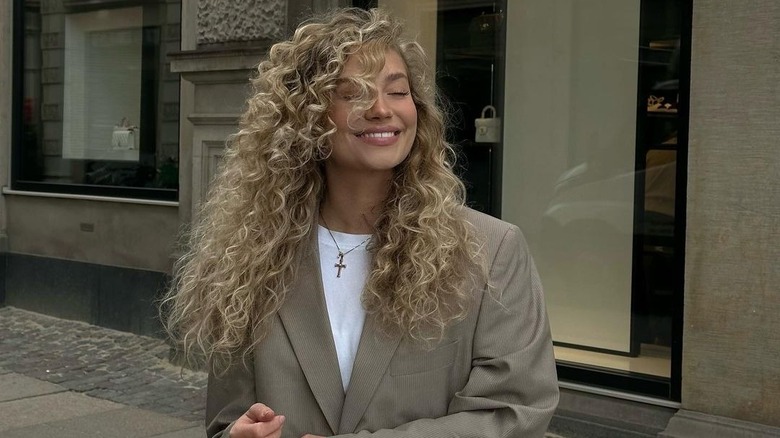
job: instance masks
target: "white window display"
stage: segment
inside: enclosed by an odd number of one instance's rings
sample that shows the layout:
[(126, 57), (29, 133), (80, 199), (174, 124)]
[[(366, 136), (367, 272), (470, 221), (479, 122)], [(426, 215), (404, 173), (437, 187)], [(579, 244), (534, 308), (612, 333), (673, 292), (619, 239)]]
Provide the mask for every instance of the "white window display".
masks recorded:
[(521, 226), (530, 242), (542, 274), (554, 340), (561, 343), (626, 353), (631, 350), (631, 304), (636, 124), (637, 74), (638, 67), (636, 43), (639, 35), (640, 1), (606, 0), (577, 2), (535, 0), (526, 2), (523, 8), (508, 8), (507, 61), (506, 111), (507, 125), (505, 132), (503, 218)]
[(143, 15), (143, 7), (132, 7), (66, 15), (65, 23), (65, 44), (62, 157), (68, 159), (138, 161), (140, 137), (143, 127), (141, 123), (141, 102)]

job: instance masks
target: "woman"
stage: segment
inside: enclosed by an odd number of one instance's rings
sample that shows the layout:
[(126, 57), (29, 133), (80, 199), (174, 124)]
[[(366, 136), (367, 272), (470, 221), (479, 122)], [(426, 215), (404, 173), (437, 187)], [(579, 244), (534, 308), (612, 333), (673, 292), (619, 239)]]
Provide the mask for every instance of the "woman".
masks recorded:
[(291, 40), (275, 44), (253, 80), (254, 91), (204, 208), (201, 220), (192, 233), (189, 251), (177, 265), (176, 280), (166, 301), (169, 328), (188, 353), (198, 349), (207, 356), (210, 371), (206, 418), (208, 436), (236, 437), (321, 436), (542, 436), (557, 404), (558, 395), (551, 341), (539, 280), (518, 228), (464, 207), (464, 188), (453, 172), (453, 152), (444, 139), (444, 125), (420, 46), (401, 39), (402, 26), (381, 10), (346, 9), (301, 25)]

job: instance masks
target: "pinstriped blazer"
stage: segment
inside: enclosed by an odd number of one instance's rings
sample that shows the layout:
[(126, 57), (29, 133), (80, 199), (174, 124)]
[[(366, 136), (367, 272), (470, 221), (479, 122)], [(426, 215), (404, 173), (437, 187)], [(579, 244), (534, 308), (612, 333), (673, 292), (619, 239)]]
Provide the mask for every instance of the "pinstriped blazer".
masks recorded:
[(255, 402), (262, 402), (287, 418), (281, 436), (296, 438), (308, 433), (326, 436), (385, 437), (542, 437), (558, 403), (558, 387), (550, 332), (539, 278), (523, 237), (517, 227), (466, 208), (465, 215), (482, 236), (489, 266), (490, 293), (485, 287), (474, 289), (475, 301), (467, 317), (451, 326), (440, 343), (431, 350), (401, 336), (389, 337), (378, 333), (372, 319), (367, 316), (346, 395), (343, 389), (322, 288), (316, 233), (302, 257), (296, 281), (274, 321), (268, 336), (255, 351), (247, 366), (239, 364), (220, 377), (210, 375), (207, 393), (206, 426), (209, 437), (228, 437), (231, 424)]

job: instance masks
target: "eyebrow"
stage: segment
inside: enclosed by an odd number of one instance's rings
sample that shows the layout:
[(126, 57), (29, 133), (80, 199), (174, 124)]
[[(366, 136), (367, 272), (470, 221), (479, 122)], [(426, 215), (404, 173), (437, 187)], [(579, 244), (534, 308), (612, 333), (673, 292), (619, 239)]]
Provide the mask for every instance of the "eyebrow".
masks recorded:
[[(385, 83), (390, 83), (398, 80), (405, 79), (408, 81), (408, 76), (403, 72), (394, 72), (389, 74), (383, 79)], [(349, 83), (350, 79), (346, 77), (340, 77), (336, 79), (336, 85), (340, 85), (344, 83)]]
[(396, 81), (396, 80), (405, 79), (408, 81), (408, 76), (403, 72), (393, 72), (395, 73), (391, 73), (384, 78), (385, 83), (390, 83)]

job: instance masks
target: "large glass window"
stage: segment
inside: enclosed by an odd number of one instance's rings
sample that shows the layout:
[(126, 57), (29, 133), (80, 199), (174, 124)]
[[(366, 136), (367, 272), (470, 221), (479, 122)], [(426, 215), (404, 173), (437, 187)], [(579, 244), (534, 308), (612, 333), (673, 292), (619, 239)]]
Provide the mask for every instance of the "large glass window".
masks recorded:
[(178, 1), (118, 1), (20, 0), (15, 3), (16, 20), (15, 41), (18, 53), (15, 82), (19, 96), (15, 99), (16, 131), (13, 154), (13, 189), (24, 190), (174, 200), (178, 192), (179, 77), (169, 72), (167, 55), (180, 49), (180, 5)]
[[(484, 1), (428, 0), (411, 2), (381, 1), (377, 4), (403, 15), (436, 61), (437, 83), (454, 110), (455, 129), (449, 134), (461, 152), (471, 205), (520, 226), (532, 248), (545, 288), (560, 379), (669, 399), (679, 399), (684, 183), (687, 130), (686, 113), (690, 2), (683, 0), (552, 0)], [(480, 130), (490, 130), (499, 125), (499, 135), (487, 138)]]
[[(681, 49), (686, 2), (679, 0), (582, 0), (574, 1), (524, 0), (521, 6), (507, 10), (507, 54), (506, 115), (513, 122), (505, 133), (502, 217), (521, 226), (527, 234), (544, 282), (558, 360), (563, 363), (611, 370), (614, 376), (634, 377), (642, 383), (625, 389), (646, 390), (655, 396), (674, 396), (666, 384), (674, 377), (675, 313), (679, 308), (682, 281), (677, 269), (681, 262), (683, 224), (677, 214), (678, 175), (682, 169), (676, 155), (685, 149), (685, 130), (680, 109), (686, 95), (681, 86)], [(564, 367), (561, 377), (570, 378), (583, 374)]]

